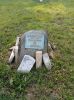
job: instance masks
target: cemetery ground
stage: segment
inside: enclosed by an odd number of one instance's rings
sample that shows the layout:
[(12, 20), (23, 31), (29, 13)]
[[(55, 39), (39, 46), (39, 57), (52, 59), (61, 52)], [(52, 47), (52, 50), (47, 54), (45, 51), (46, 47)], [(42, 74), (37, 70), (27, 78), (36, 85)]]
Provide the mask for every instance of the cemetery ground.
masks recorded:
[[(0, 0), (0, 100), (46, 100), (53, 100), (54, 98), (58, 98), (55, 100), (74, 100), (74, 0), (45, 0), (43, 1), (45, 2), (41, 3), (37, 0)], [(9, 48), (15, 44), (16, 38), (19, 35), (27, 31), (31, 30), (32, 29), (38, 29), (47, 30), (48, 32), (48, 38), (51, 43), (55, 43), (57, 47), (57, 50), (59, 53), (60, 54), (56, 53), (56, 57), (53, 60), (54, 65), (50, 71), (48, 71), (43, 65), (42, 68), (37, 70), (33, 69), (30, 73), (26, 74), (23, 74), (17, 73), (16, 68), (12, 68), (10, 67), (12, 66), (7, 63), (9, 55)]]

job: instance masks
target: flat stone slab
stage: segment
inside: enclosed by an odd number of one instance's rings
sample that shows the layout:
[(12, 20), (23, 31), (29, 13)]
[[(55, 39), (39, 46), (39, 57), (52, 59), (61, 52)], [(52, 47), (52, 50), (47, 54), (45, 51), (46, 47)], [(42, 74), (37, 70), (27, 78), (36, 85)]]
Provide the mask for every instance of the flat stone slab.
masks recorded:
[(22, 73), (26, 73), (30, 72), (30, 71), (35, 63), (35, 59), (32, 57), (28, 55), (25, 55), (23, 58), (23, 59), (20, 65), (17, 70), (17, 71)]

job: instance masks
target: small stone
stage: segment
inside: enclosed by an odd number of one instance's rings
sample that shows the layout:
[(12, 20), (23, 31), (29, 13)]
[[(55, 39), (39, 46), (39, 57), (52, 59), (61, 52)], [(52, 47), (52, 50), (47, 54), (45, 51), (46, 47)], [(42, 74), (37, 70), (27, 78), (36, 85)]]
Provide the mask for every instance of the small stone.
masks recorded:
[(54, 50), (58, 49), (57, 48), (55, 44), (53, 43), (51, 43), (51, 48)]
[(19, 46), (20, 42), (20, 37), (18, 37), (16, 38), (16, 42), (15, 46)]
[(20, 65), (17, 70), (19, 72), (25, 73), (23, 72), (27, 73), (30, 72), (30, 71), (35, 63), (35, 59), (32, 57), (28, 55), (25, 55), (23, 58), (23, 59)]
[(11, 55), (10, 55), (8, 63), (11, 64), (12, 63), (15, 56), (14, 55), (14, 50), (12, 50)]
[(40, 2), (43, 2), (43, 0), (40, 0)]
[(16, 46), (11, 46), (13, 47), (9, 48), (10, 51), (14, 50)]
[(43, 61), (47, 69), (50, 70), (51, 68), (51, 63), (48, 53), (44, 53), (46, 54), (43, 54)]
[(16, 65), (18, 62), (18, 50), (19, 50), (18, 46), (15, 46), (14, 50), (15, 60)]
[(51, 50), (52, 50), (51, 44), (48, 42), (48, 49)]
[(54, 59), (55, 58), (54, 51), (50, 51), (49, 54), (50, 58)]
[(36, 68), (40, 68), (42, 65), (42, 51), (36, 51)]

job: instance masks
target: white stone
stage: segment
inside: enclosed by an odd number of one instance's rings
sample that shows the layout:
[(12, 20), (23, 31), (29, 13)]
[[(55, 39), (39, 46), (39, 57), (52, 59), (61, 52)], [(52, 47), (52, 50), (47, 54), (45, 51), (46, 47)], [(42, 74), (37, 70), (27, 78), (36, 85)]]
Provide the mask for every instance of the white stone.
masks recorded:
[(42, 66), (42, 51), (36, 51), (36, 68), (38, 68)]
[(18, 37), (16, 38), (16, 42), (15, 46), (19, 46), (20, 41), (20, 37)]
[(44, 53), (46, 54), (43, 54), (43, 61), (47, 69), (50, 70), (51, 68), (51, 63), (48, 53)]
[(40, 0), (40, 2), (43, 2), (43, 0)]
[(12, 62), (14, 58), (14, 51), (13, 49), (9, 58), (9, 63), (13, 63)]
[(48, 49), (51, 50), (52, 50), (51, 44), (48, 42)]
[(15, 49), (16, 46), (12, 46), (12, 47), (8, 49), (11, 51), (14, 49)]
[(27, 73), (30, 72), (30, 71), (35, 63), (35, 59), (32, 57), (28, 55), (25, 55), (23, 58), (23, 59), (20, 65), (17, 70), (19, 72), (25, 73), (23, 72)]
[(15, 60), (16, 65), (18, 62), (18, 48), (19, 50), (18, 46), (15, 46), (14, 50)]
[(54, 59), (55, 57), (54, 51), (53, 50), (49, 52), (49, 54), (50, 58)]
[(12, 62), (15, 56), (15, 61), (17, 64), (18, 60), (18, 53), (20, 41), (20, 37), (18, 37), (16, 38), (16, 42), (15, 46), (11, 47), (10, 50), (12, 50), (9, 60), (9, 63), (13, 63)]

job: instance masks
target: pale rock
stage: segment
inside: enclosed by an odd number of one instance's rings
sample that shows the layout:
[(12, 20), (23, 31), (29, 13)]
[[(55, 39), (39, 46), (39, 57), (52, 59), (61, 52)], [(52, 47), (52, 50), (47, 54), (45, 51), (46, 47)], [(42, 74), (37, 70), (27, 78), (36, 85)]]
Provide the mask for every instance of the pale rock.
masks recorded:
[(18, 46), (15, 46), (14, 50), (15, 60), (16, 65), (18, 62), (18, 48), (19, 50)]
[(51, 43), (51, 46), (52, 50), (56, 50), (57, 48), (55, 44), (53, 43)]
[(40, 68), (42, 65), (42, 51), (36, 51), (36, 68)]
[(9, 58), (9, 63), (13, 63), (12, 62), (15, 56), (14, 55), (14, 51), (13, 49)]
[(19, 46), (20, 42), (20, 37), (18, 37), (16, 38), (16, 42), (15, 46)]
[(54, 51), (53, 50), (49, 52), (49, 54), (50, 58), (54, 59), (55, 57)]
[(30, 72), (30, 71), (34, 65), (35, 63), (35, 59), (32, 57), (28, 55), (25, 55), (23, 58), (23, 59), (20, 65), (17, 70), (19, 72), (26, 73)]
[(16, 46), (11, 46), (13, 47), (9, 48), (10, 52), (11, 51), (16, 48), (14, 47)]
[(40, 0), (40, 2), (43, 2), (43, 0)]
[(50, 70), (51, 68), (51, 63), (48, 53), (44, 53), (46, 54), (43, 54), (43, 61), (47, 69)]
[(18, 53), (20, 41), (20, 37), (18, 37), (16, 38), (16, 42), (15, 46), (11, 47), (10, 50), (12, 50), (9, 60), (9, 63), (13, 63), (12, 62), (15, 56), (15, 61), (17, 64), (18, 60)]
[(48, 49), (51, 50), (52, 50), (51, 44), (48, 42)]

